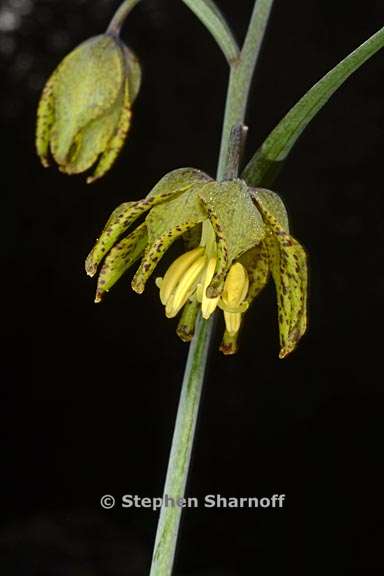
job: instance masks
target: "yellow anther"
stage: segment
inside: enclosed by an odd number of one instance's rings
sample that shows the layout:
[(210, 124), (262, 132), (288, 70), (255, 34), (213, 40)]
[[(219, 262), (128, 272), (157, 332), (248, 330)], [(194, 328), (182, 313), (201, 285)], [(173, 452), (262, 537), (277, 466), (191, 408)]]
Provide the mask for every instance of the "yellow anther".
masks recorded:
[(206, 290), (212, 279), (216, 266), (216, 257), (211, 257), (208, 262), (205, 272), (203, 276), (201, 285), (199, 288), (198, 298), (201, 302), (201, 307), (202, 315), (204, 319), (208, 319), (217, 307), (219, 301), (219, 297), (215, 298), (208, 298), (206, 295)]
[(204, 249), (202, 247), (198, 247), (181, 255), (171, 264), (163, 278), (157, 278), (156, 283), (160, 290), (160, 299), (163, 305), (166, 306), (169, 299), (183, 276), (190, 266), (204, 253)]
[(184, 272), (174, 290), (173, 290), (166, 303), (166, 316), (169, 318), (176, 316), (196, 288), (196, 284), (206, 264), (206, 259), (204, 255), (200, 255)]
[(249, 286), (249, 281), (247, 272), (243, 265), (238, 262), (231, 266), (226, 278), (223, 292), (220, 303), (220, 307), (224, 310), (224, 317), (227, 331), (232, 336), (238, 332), (241, 322), (241, 315), (247, 308), (249, 304), (245, 301)]
[(231, 266), (226, 278), (221, 299), (224, 308), (236, 308), (242, 304), (248, 292), (249, 282), (247, 271), (241, 263), (238, 262)]

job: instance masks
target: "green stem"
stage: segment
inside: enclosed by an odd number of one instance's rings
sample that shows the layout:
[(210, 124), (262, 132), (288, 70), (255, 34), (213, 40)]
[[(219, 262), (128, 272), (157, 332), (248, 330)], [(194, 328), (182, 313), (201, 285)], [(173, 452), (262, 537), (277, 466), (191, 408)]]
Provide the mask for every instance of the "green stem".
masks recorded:
[[(214, 322), (214, 318), (203, 320), (199, 314), (194, 335), (190, 348), (184, 375), (164, 490), (163, 497), (184, 498), (186, 484), (188, 475), (202, 388)], [(258, 0), (253, 12), (239, 61), (231, 65), (231, 74), (226, 103), (225, 116), (217, 175), (217, 179), (224, 179), (230, 167), (230, 156), (228, 152), (232, 126), (244, 124), (244, 120), (250, 85), (273, 0)], [(160, 513), (151, 567), (150, 576), (171, 576), (173, 567), (182, 508), (181, 506), (163, 506)]]
[(247, 102), (254, 69), (259, 55), (267, 24), (273, 3), (273, 0), (258, 0), (255, 4), (244, 43), (241, 52), (240, 58), (231, 66), (222, 137), (217, 174), (218, 180), (223, 179), (225, 169), (225, 165), (228, 154), (228, 145), (230, 133), (233, 126), (240, 122), (242, 123), (245, 117)]
[[(200, 316), (197, 321), (196, 337), (192, 341), (185, 370), (169, 461), (164, 491), (164, 498), (171, 497), (176, 501), (184, 496), (190, 461), (196, 424), (210, 341), (213, 325), (212, 321), (204, 321)], [(182, 508), (178, 506), (170, 506), (161, 510), (158, 526), (151, 571), (150, 576), (167, 576), (171, 574), (173, 565)]]
[(119, 7), (115, 13), (107, 29), (106, 33), (115, 36), (119, 36), (122, 27), (124, 23), (127, 16), (140, 0), (125, 0)]
[(182, 0), (201, 21), (211, 33), (224, 54), (229, 64), (238, 59), (240, 51), (229, 27), (225, 19), (216, 5), (212, 0)]

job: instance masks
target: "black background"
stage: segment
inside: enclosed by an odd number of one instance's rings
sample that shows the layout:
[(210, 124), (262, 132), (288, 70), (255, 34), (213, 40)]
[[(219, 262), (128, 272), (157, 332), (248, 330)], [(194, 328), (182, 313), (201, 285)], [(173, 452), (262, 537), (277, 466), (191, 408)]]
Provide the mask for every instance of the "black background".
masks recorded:
[[(98, 501), (103, 494), (161, 495), (187, 347), (175, 335), (176, 322), (164, 318), (153, 281), (141, 297), (129, 290), (129, 274), (118, 283), (102, 305), (93, 305), (95, 284), (83, 271), (83, 260), (111, 210), (124, 200), (142, 198), (167, 170), (189, 165), (215, 174), (227, 75), (226, 64), (213, 40), (181, 1), (146, 0), (131, 14), (122, 37), (139, 55), (144, 71), (142, 90), (136, 103), (132, 128), (121, 156), (110, 173), (95, 185), (87, 186), (83, 177), (64, 177), (54, 168), (43, 170), (34, 152), (35, 109), (43, 83), (63, 56), (84, 39), (103, 31), (118, 3), (105, 1), (2, 1), (0, 5), (1, 51), (1, 154), (3, 331), (2, 436), (0, 571), (7, 575), (55, 576), (144, 575), (148, 570), (158, 516), (149, 510), (102, 510)], [(298, 143), (274, 187), (287, 203), (294, 235), (309, 249), (311, 278), (308, 334), (294, 354), (284, 361), (279, 360), (274, 290), (271, 284), (248, 313), (238, 356), (225, 358), (213, 348), (198, 427), (188, 494), (202, 499), (204, 495), (249, 496), (288, 495), (284, 510), (189, 510), (184, 515), (176, 571), (180, 575), (215, 576), (295, 574), (330, 575), (369, 574), (381, 562), (382, 454), (382, 367), (383, 229), (384, 53), (379, 53), (354, 75), (312, 123)], [(276, 2), (253, 87), (247, 119), (250, 128), (246, 156), (251, 154), (290, 106), (331, 67), (384, 24), (384, 6), (378, 1), (293, 0)], [(219, 1), (238, 38), (243, 37), (253, 1)], [(171, 257), (165, 258), (159, 269), (164, 270)]]

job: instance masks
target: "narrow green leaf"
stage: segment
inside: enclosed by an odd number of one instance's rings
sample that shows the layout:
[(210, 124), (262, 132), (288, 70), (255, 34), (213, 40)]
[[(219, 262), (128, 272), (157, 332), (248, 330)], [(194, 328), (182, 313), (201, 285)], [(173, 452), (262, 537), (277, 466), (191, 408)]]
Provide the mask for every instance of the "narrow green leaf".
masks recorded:
[(349, 76), (379, 50), (384, 46), (384, 26), (333, 68), (309, 90), (285, 116), (269, 135), (250, 161), (243, 172), (242, 177), (249, 185), (256, 186), (260, 185), (267, 186), (272, 182), (281, 165), (288, 155), (298, 138), (309, 123), (340, 86), (347, 80)]
[(183, 1), (208, 29), (214, 38), (224, 54), (227, 60), (230, 64), (236, 60), (239, 56), (240, 51), (235, 39), (223, 15), (216, 5), (212, 0), (183, 0)]

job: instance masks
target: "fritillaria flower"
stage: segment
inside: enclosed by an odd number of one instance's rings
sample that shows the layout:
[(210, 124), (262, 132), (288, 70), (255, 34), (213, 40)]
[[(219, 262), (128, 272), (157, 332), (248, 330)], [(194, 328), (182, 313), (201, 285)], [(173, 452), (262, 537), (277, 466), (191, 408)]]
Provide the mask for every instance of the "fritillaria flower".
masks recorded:
[(89, 39), (81, 44), (64, 58), (48, 80), (42, 93), (38, 107), (36, 139), (37, 151), (43, 165), (48, 166), (50, 153), (61, 171), (67, 174), (76, 174), (84, 172), (97, 163), (93, 173), (86, 181), (90, 182), (101, 177), (109, 170), (117, 157), (123, 144), (130, 125), (132, 103), (136, 98), (140, 85), (140, 66), (135, 56), (117, 36), (107, 33)]
[[(163, 276), (156, 279), (166, 316), (172, 318), (181, 313), (177, 332), (184, 341), (192, 339), (198, 311), (207, 320), (218, 307), (224, 313), (225, 329), (221, 349), (226, 355), (237, 351), (237, 338), (244, 314), (265, 285), (271, 273), (276, 288), (280, 339), (280, 358), (284, 357), (293, 350), (306, 328), (307, 270), (305, 250), (289, 233), (287, 213), (279, 196), (270, 190), (249, 187), (241, 178), (218, 182), (202, 172), (191, 168), (176, 170), (164, 176), (143, 201), (123, 203), (112, 214), (86, 261), (86, 271), (91, 277), (95, 274), (99, 265), (103, 261), (99, 274), (96, 301), (100, 301), (104, 295), (127, 270), (139, 259), (140, 264), (132, 281), (133, 290), (142, 294), (146, 283), (167, 250), (176, 239), (183, 236), (189, 248), (171, 264)], [(141, 222), (128, 234), (130, 228), (141, 217)]]

